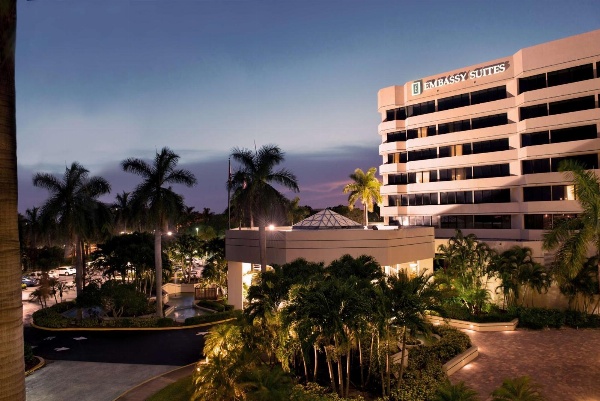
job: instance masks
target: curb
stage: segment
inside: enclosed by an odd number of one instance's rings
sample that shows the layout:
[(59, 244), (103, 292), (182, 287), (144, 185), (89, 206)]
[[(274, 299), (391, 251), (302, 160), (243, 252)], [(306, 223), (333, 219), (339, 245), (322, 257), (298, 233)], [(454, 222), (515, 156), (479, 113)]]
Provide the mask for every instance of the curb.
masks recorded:
[(37, 325), (33, 322), (31, 322), (31, 327), (42, 330), (51, 331), (120, 331), (159, 331), (178, 330), (198, 328), (203, 327), (210, 326), (223, 323), (237, 319), (235, 318), (229, 318), (222, 320), (218, 321), (186, 326), (158, 327), (129, 328), (104, 327), (98, 328), (83, 327), (79, 328), (78, 327), (60, 328), (49, 328)]
[(45, 359), (39, 356), (35, 356), (38, 360), (38, 364), (31, 369), (25, 372), (25, 376), (29, 376), (30, 375), (36, 371), (40, 369), (46, 365), (46, 363)]
[(177, 371), (189, 368), (195, 366), (198, 362), (180, 367), (174, 369), (161, 374), (157, 375), (142, 382), (124, 392), (114, 399), (113, 401), (117, 401), (121, 400), (126, 399), (125, 397), (131, 393), (135, 392), (136, 390), (149, 383), (164, 376), (168, 375)]

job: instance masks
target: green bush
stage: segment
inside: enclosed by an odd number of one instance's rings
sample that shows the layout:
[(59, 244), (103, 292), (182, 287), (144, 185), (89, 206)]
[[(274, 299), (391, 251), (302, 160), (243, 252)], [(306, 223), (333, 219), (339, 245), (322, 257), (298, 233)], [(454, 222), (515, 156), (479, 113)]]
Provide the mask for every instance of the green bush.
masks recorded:
[[(46, 308), (41, 309), (36, 311), (32, 315), (33, 322), (37, 325), (42, 327), (53, 328), (64, 328), (69, 326), (69, 319), (61, 315), (61, 313), (73, 307), (74, 304), (71, 302), (66, 303), (62, 303)], [(69, 304), (70, 308), (66, 308), (65, 304)]]
[(582, 312), (571, 310), (566, 310), (565, 313), (565, 325), (575, 328), (600, 328), (600, 315), (595, 315), (587, 314)]
[(186, 318), (184, 322), (184, 326), (194, 325), (198, 324), (215, 322), (226, 319), (233, 318), (238, 316), (238, 311), (228, 311), (224, 312), (219, 312), (205, 315), (197, 316)]
[(209, 309), (216, 310), (214, 311), (220, 312), (229, 311), (234, 309), (234, 305), (229, 305), (224, 302), (220, 301), (205, 300), (201, 300), (196, 303), (197, 306)]
[(516, 314), (519, 319), (518, 327), (540, 330), (548, 327), (551, 328), (559, 328), (565, 324), (565, 312), (557, 309), (535, 308), (516, 308)]
[(34, 362), (35, 358), (31, 345), (25, 342), (24, 345), (24, 358), (25, 364), (30, 364)]
[(159, 318), (156, 323), (157, 325), (157, 327), (171, 327), (175, 325), (175, 323), (173, 319), (172, 318), (168, 318), (164, 317), (166, 318)]
[(442, 365), (439, 361), (431, 361), (422, 369), (409, 368), (403, 376), (404, 379), (400, 386), (399, 390), (394, 390), (389, 400), (416, 401), (423, 401), (432, 399), (437, 389), (447, 380), (447, 376), (443, 370)]
[(484, 308), (484, 312), (477, 315), (474, 315), (470, 313), (469, 309), (464, 306), (453, 303), (447, 303), (440, 312), (440, 316), (453, 319), (481, 323), (509, 322), (515, 318), (516, 316), (512, 313), (500, 310), (499, 308), (493, 305), (489, 304)]

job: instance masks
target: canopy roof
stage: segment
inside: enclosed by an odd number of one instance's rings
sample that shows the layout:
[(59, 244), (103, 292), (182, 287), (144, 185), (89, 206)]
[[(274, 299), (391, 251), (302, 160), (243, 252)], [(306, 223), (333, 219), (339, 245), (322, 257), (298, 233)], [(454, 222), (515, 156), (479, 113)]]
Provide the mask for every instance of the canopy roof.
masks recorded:
[(363, 226), (355, 221), (345, 217), (328, 209), (325, 209), (299, 222), (292, 227), (293, 230), (321, 230), (344, 229), (363, 229)]

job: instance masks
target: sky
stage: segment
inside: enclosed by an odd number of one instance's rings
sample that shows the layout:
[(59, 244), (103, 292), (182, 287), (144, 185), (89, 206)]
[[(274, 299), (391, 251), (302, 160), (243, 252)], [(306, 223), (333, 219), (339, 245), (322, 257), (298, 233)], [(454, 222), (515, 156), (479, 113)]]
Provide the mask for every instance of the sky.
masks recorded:
[(39, 171), (62, 176), (66, 167), (76, 160), (90, 171), (91, 176), (102, 176), (111, 182), (112, 192), (101, 200), (112, 203), (118, 193), (133, 190), (141, 178), (121, 170), (120, 161), (133, 156), (151, 161), (156, 151), (167, 146), (180, 156), (179, 166), (194, 173), (199, 183), (193, 188), (173, 187), (185, 197), (186, 204), (200, 210), (207, 207), (219, 214), (227, 207), (226, 185), (229, 155), (234, 147), (249, 149), (275, 143), (286, 153), (283, 166), (298, 176), (300, 204), (320, 208), (348, 203), (342, 190), (355, 168), (367, 169), (383, 164), (377, 150), (381, 140), (378, 134), (377, 90), (457, 68), (515, 54), (519, 49), (600, 28), (600, 9), (597, 0), (483, 1), (282, 0), (276, 1), (179, 0), (133, 1), (118, 0), (18, 1), (17, 59), (16, 59), (19, 211), (42, 205), (48, 195), (46, 190), (32, 187), (32, 176)]

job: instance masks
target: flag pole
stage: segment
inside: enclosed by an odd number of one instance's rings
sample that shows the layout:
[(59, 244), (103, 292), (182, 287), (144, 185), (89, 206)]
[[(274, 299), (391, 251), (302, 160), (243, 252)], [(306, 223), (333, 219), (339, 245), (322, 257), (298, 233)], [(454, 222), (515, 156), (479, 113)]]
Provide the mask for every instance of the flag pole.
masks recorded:
[(231, 218), (230, 199), (231, 179), (231, 161), (229, 157), (228, 164), (228, 195), (228, 228), (231, 229)]

